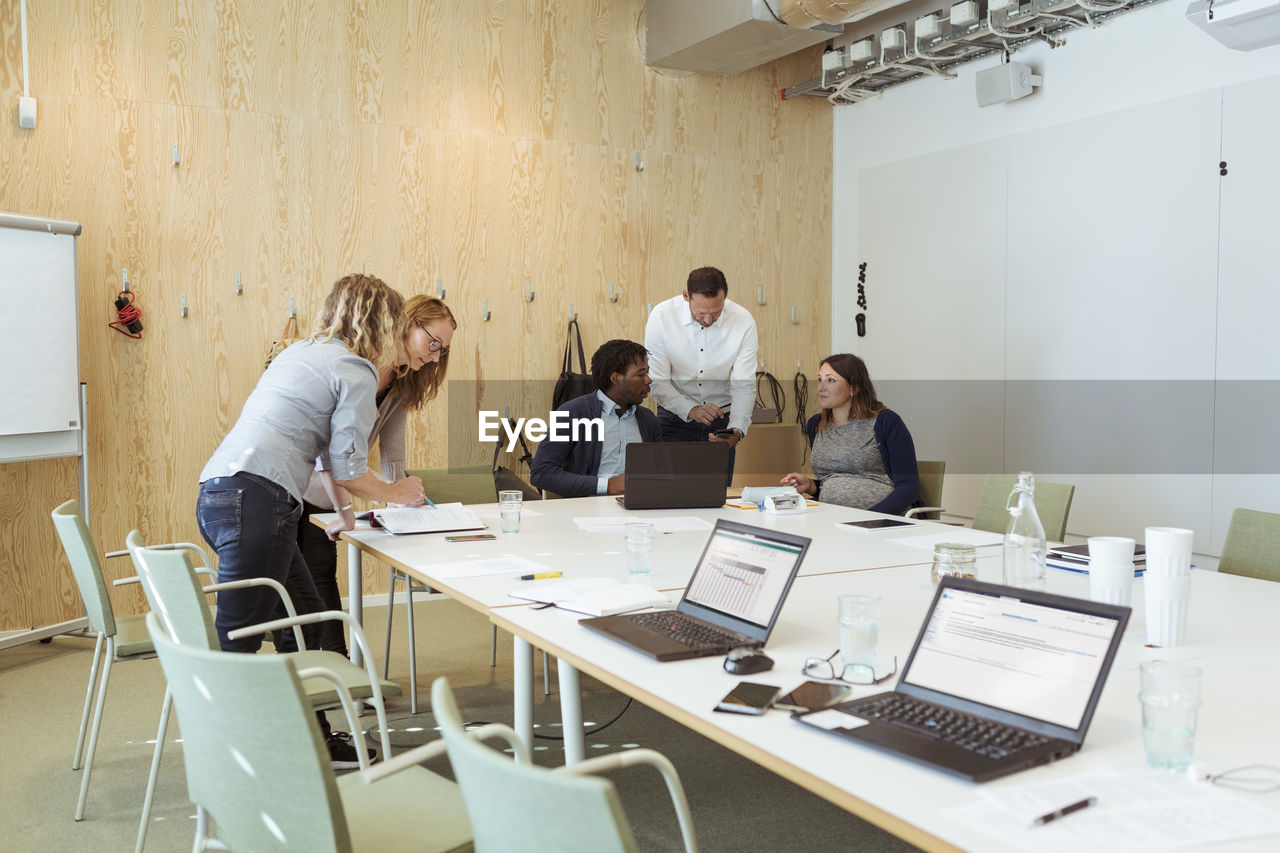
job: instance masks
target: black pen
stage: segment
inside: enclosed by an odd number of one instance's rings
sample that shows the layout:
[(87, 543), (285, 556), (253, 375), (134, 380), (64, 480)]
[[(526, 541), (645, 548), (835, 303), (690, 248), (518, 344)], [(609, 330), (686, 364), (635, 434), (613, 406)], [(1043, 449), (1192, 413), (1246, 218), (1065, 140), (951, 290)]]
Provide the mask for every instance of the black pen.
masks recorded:
[(1091, 796), (1084, 799), (1065, 806), (1061, 808), (1038, 817), (1031, 821), (1031, 825), (1036, 826), (1043, 825), (1093, 805), (1097, 803), (1097, 797)]

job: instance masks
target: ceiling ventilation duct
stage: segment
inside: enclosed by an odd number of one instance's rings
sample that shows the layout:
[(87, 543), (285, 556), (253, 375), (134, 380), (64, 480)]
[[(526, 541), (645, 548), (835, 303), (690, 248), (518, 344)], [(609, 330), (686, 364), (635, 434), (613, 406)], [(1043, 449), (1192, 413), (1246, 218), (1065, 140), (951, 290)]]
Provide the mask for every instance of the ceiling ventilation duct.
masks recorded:
[(1280, 0), (1198, 0), (1188, 7), (1185, 17), (1228, 48), (1245, 51), (1280, 43)]
[(867, 7), (868, 0), (837, 4), (828, 0), (647, 0), (645, 10), (645, 41), (646, 65), (659, 69), (721, 75), (734, 75), (827, 40), (843, 31), (836, 22), (846, 20), (834, 14), (835, 6)]

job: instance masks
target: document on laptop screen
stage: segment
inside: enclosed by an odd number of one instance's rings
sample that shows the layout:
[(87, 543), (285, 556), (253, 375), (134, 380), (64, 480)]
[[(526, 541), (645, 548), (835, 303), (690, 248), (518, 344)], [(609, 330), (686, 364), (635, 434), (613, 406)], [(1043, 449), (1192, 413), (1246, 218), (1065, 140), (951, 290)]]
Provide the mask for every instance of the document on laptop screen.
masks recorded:
[(712, 538), (701, 563), (696, 569), (685, 596), (687, 601), (737, 617), (761, 626), (768, 626), (781, 598), (785, 593), (792, 568), (801, 555), (802, 548), (749, 535), (717, 531)]
[(1118, 622), (1112, 619), (963, 590), (947, 589), (941, 593), (908, 672), (904, 676), (905, 682), (1073, 729), (1079, 728)]

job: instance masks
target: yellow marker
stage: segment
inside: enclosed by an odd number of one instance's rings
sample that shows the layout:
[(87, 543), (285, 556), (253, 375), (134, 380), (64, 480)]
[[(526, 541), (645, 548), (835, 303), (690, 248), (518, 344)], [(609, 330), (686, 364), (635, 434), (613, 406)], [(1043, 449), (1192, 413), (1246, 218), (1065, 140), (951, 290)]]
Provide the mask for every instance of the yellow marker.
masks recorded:
[(558, 578), (562, 576), (562, 573), (558, 571), (547, 572), (525, 575), (520, 577), (521, 580), (537, 580)]

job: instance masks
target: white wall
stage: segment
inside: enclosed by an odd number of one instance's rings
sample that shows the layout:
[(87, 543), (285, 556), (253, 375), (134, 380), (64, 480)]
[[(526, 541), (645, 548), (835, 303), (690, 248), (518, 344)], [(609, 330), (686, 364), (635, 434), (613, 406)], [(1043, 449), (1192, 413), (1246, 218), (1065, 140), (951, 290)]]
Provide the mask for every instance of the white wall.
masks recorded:
[[(1184, 20), (1185, 2), (1174, 0), (1121, 17), (1096, 30), (1073, 31), (1065, 47), (1034, 46), (1015, 55), (1045, 77), (1045, 84), (1034, 96), (1011, 104), (977, 108), (973, 74), (998, 62), (995, 57), (960, 68), (957, 80), (922, 79), (893, 89), (875, 101), (835, 109), (833, 200), (833, 349), (866, 353), (874, 376), (945, 379), (1280, 379), (1279, 356), (1255, 358), (1262, 319), (1280, 299), (1258, 284), (1260, 264), (1274, 268), (1273, 245), (1262, 251), (1234, 246), (1228, 221), (1222, 222), (1224, 261), (1218, 259), (1216, 170), (1218, 140), (1280, 134), (1280, 88), (1266, 79), (1280, 74), (1280, 46), (1242, 54), (1225, 48)], [(1280, 511), (1280, 477), (1216, 476), (1189, 467), (1186, 476), (1153, 480), (1134, 490), (1123, 478), (1078, 474), (1072, 534), (1141, 532), (1142, 515), (1117, 513), (1121, 506), (1150, 504), (1159, 521), (1197, 527), (1197, 549), (1217, 554), (1233, 504)], [(1047, 331), (1044, 320), (1064, 311), (1087, 317), (1083, 303), (1118, 312), (1105, 326), (1111, 351), (1099, 357), (1088, 342), (1035, 348), (1032, 368), (1010, 364), (1010, 355), (1035, 346)], [(1144, 338), (1126, 348), (1118, 335), (1165, 293), (1181, 324), (1161, 345)], [(969, 444), (981, 460), (995, 455), (991, 429), (970, 422), (967, 429), (934, 430), (920, 458), (952, 458), (956, 442)], [(1159, 210), (1164, 174), (1177, 175), (1178, 191), (1195, 197), (1196, 220), (1144, 228), (1143, 210)], [(873, 254), (880, 261), (868, 271), (868, 338), (855, 337), (857, 264)], [(914, 340), (942, 331), (960, 342), (969, 328), (973, 339), (954, 353), (930, 353), (924, 366)], [(948, 470), (946, 503), (963, 513), (975, 496), (979, 477), (953, 478)], [(1249, 182), (1222, 181), (1223, 211), (1243, 209), (1235, 197), (1248, 195)], [(1119, 262), (1148, 264), (1150, 275), (1098, 276)], [(1113, 222), (1100, 233), (1087, 218), (1100, 197)], [(1005, 426), (998, 438), (1006, 460), (1018, 437)], [(897, 270), (881, 250), (890, 242), (905, 260)], [(1275, 202), (1257, 198), (1243, 207), (1270, 210)], [(1241, 98), (1255, 79), (1265, 97)], [(1252, 113), (1232, 113), (1236, 99), (1251, 106)], [(859, 209), (859, 198), (876, 200), (875, 209)], [(1212, 435), (1212, 413), (1202, 426)], [(973, 386), (990, 398), (988, 385)]]

